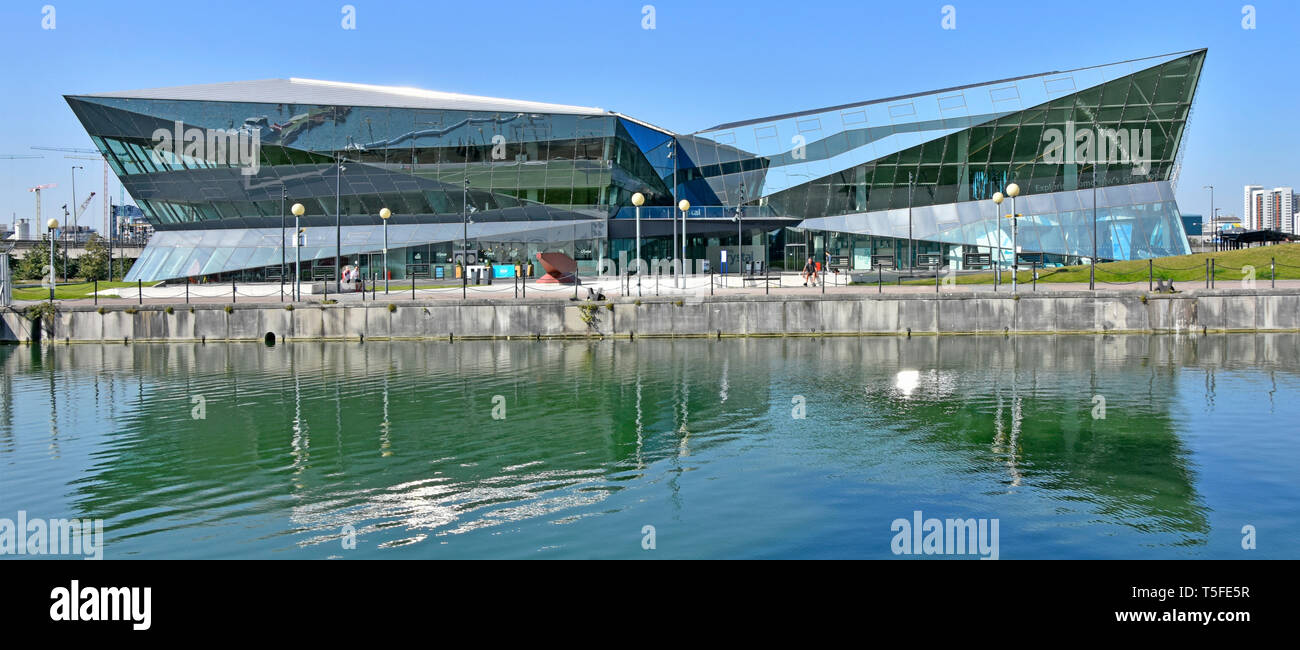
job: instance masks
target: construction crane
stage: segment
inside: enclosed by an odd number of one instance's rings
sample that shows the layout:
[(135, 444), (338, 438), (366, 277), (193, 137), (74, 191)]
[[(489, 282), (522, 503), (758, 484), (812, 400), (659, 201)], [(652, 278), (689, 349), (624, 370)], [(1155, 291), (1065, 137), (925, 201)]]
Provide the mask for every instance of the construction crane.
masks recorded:
[[(78, 219), (78, 215), (84, 215), (85, 211), (96, 195), (92, 190), (89, 195), (73, 212), (71, 216), (71, 224), (67, 226), (71, 228), (74, 238), (79, 237)], [(65, 220), (66, 218), (67, 204), (62, 207), (65, 211)]]
[[(103, 193), (104, 197), (109, 197), (109, 164), (107, 158), (99, 151), (95, 149), (67, 147), (54, 147), (32, 146), (33, 150), (83, 154), (94, 154), (96, 158), (79, 158), (89, 160), (100, 160), (103, 165)], [(103, 232), (106, 237), (112, 235), (113, 230), (110, 218), (108, 201), (105, 199), (103, 214)], [(64, 156), (68, 158), (78, 158), (74, 156)]]
[(37, 155), (0, 155), (0, 159), (38, 159), (43, 158), (43, 156)]
[(41, 198), (41, 191), (47, 189), (54, 188), (58, 184), (52, 183), (29, 188), (28, 191), (35, 193), (35, 222), (32, 227), (39, 233), (46, 225), (41, 221), (41, 209), (42, 205)]
[(82, 204), (78, 208), (74, 215), (74, 223), (76, 218), (76, 214), (84, 214), (87, 207), (92, 201), (96, 195), (96, 193), (92, 191)]
[[(39, 236), (35, 239), (40, 239), (39, 234), (45, 227), (44, 221), (40, 221), (40, 190), (49, 190), (49, 188), (59, 186), (59, 183), (44, 183), (46, 184), (27, 188), (28, 192), (36, 192), (36, 221), (31, 226), (34, 233)], [(14, 227), (13, 239), (18, 239), (18, 227), (16, 223)]]

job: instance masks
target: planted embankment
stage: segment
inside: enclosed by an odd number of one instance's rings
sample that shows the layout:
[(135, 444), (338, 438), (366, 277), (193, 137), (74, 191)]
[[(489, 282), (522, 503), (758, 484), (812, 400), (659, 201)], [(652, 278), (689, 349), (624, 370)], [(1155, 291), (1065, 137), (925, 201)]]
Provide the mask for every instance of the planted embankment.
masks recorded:
[(1300, 331), (1300, 292), (1281, 290), (1213, 290), (1171, 295), (1110, 292), (1068, 292), (1004, 294), (813, 296), (735, 296), (625, 299), (596, 303), (543, 300), (497, 301), (475, 300), (299, 306), (291, 311), (278, 304), (202, 305), (167, 307), (66, 307), (34, 323), (22, 309), (6, 308), (0, 315), (0, 340), (26, 342), (36, 339), (75, 342), (258, 340), (521, 338), (760, 336), (1104, 332)]

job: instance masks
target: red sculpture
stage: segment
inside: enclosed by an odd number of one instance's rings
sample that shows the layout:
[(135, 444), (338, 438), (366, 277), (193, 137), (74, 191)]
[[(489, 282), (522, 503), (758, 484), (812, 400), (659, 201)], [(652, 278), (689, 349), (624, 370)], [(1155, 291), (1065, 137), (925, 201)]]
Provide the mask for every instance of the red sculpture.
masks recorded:
[(537, 283), (574, 283), (577, 279), (577, 262), (566, 254), (558, 252), (539, 253), (535, 255), (546, 274), (537, 279)]

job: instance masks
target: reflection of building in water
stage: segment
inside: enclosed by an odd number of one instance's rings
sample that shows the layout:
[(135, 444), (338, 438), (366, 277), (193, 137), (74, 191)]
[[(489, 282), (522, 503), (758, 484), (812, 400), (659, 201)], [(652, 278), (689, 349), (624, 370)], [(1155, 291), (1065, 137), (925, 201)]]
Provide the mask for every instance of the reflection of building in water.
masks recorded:
[[(1031, 489), (1100, 514), (1105, 520), (1139, 528), (1158, 518), (1162, 529), (1184, 533), (1196, 544), (1209, 528), (1187, 447), (1177, 435), (1175, 401), (1205, 403), (1212, 398), (1212, 382), (1177, 382), (1181, 369), (1268, 367), (1287, 374), (1300, 367), (1300, 334), (1196, 337), (1194, 344), (1173, 336), (852, 338), (712, 341), (391, 343), (342, 344), (61, 346), (0, 348), (7, 390), (0, 391), (0, 460), (30, 440), (47, 441), (55, 429), (95, 441), (94, 462), (67, 491), (82, 514), (185, 529), (286, 510), (297, 533), (292, 542), (334, 540), (345, 523), (390, 545), (533, 519), (561, 522), (589, 514), (622, 488), (662, 477), (670, 499), (713, 450), (762, 443), (803, 465), (889, 463), (899, 451), (883, 443), (903, 441), (911, 462), (951, 463), (953, 471), (1000, 481), (1010, 491)], [(48, 423), (49, 405), (94, 404), (95, 422), (61, 405)], [(790, 419), (791, 395), (807, 397), (807, 420)], [(1089, 411), (1096, 393), (1108, 399), (1106, 420), (1093, 420)], [(191, 418), (194, 396), (206, 397), (207, 419)], [(492, 419), (493, 397), (505, 398), (506, 419)], [(1180, 396), (1178, 391), (1205, 385), (1206, 395)], [(26, 427), (14, 426), (26, 406)]]
[[(83, 373), (98, 367), (97, 377), (131, 378), (130, 412), (122, 417), (128, 434), (109, 445), (91, 480), (77, 487), (79, 506), (106, 518), (162, 506), (184, 526), (196, 526), (225, 515), (213, 506), (213, 494), (227, 492), (234, 501), (220, 503), (235, 510), (264, 499), (293, 499), (292, 519), (313, 542), (336, 538), (343, 524), (354, 524), (359, 535), (394, 526), (410, 527), (415, 535), (452, 534), (534, 517), (563, 516), (564, 511), (598, 502), (658, 462), (688, 457), (694, 411), (715, 405), (717, 392), (684, 390), (682, 382), (715, 385), (714, 362), (695, 345), (610, 346), (551, 342), (441, 344), (367, 342), (364, 346), (302, 343), (272, 347), (231, 345), (81, 346), (57, 350), (58, 373)], [(733, 406), (764, 413), (766, 395), (754, 392), (730, 398)], [(5, 365), (16, 373), (52, 372), (10, 357)], [(207, 419), (191, 419), (191, 396), (205, 396)], [(498, 421), (491, 416), (495, 395), (505, 397), (506, 418)]]
[[(819, 359), (828, 375), (865, 375), (867, 406), (896, 427), (917, 433), (919, 444), (933, 444), (970, 455), (966, 463), (971, 472), (999, 474), (1010, 492), (1030, 484), (1037, 488), (1079, 495), (1103, 512), (1114, 513), (1113, 522), (1140, 527), (1155, 518), (1170, 530), (1203, 536), (1209, 529), (1206, 510), (1196, 490), (1188, 450), (1178, 435), (1175, 420), (1178, 372), (1168, 362), (1196, 365), (1173, 337), (934, 337), (865, 343), (841, 357)], [(1105, 395), (1108, 407), (1105, 419), (1092, 419), (1093, 395)], [(1214, 357), (1215, 344), (1202, 337), (1197, 352)], [(1126, 360), (1148, 358), (1167, 362), (1137, 365)]]

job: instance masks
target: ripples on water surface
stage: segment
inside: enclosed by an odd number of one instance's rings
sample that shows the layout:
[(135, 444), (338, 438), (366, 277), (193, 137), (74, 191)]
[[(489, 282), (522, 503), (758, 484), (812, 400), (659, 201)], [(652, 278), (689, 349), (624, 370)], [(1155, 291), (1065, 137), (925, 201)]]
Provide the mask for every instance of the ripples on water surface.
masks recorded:
[[(416, 342), (0, 347), (5, 374), (0, 402), (0, 516), (103, 518), (106, 557), (425, 558), (476, 557), (890, 557), (891, 522), (920, 510), (928, 517), (999, 518), (1002, 558), (1087, 557), (1295, 557), (1300, 528), (1299, 336), (1276, 334), (1207, 336), (842, 338), (607, 342)], [(1241, 551), (1241, 527), (1258, 529), (1259, 550)], [(348, 524), (356, 529), (356, 550), (343, 550), (340, 534)], [(655, 526), (657, 550), (640, 548), (645, 525)], [(1094, 395), (1105, 398), (1106, 419), (1093, 420)], [(205, 399), (206, 419), (192, 418), (196, 395)], [(801, 396), (806, 418), (794, 418)]]

